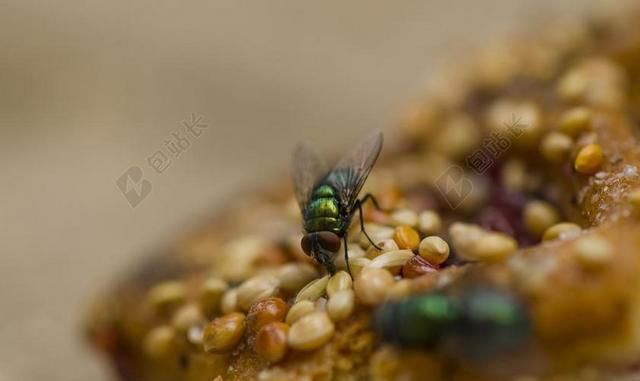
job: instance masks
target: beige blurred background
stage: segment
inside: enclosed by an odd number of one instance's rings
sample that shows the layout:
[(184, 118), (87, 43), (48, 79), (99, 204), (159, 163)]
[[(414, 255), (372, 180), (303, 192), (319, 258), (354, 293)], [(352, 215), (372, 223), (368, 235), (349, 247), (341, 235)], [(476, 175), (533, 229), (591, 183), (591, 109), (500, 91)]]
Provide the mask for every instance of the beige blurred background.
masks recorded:
[[(452, 52), (471, 50), (511, 30), (532, 26), (545, 28), (540, 15), (581, 13), (596, 1), (453, 0), (384, 2), (367, 0), (306, 2), (300, 1), (60, 1), (0, 0), (0, 381), (25, 380), (70, 381), (109, 380), (103, 364), (82, 343), (79, 325), (85, 303), (120, 272), (150, 250), (169, 241), (238, 190), (264, 182), (284, 172), (293, 143), (306, 138), (326, 152), (338, 152), (371, 128), (389, 127), (407, 101), (418, 94), (433, 65)], [(204, 116), (208, 126), (162, 174), (156, 173), (146, 161), (176, 132), (184, 132), (181, 122), (193, 112)], [(153, 191), (133, 209), (116, 186), (116, 179), (132, 166), (140, 166)]]

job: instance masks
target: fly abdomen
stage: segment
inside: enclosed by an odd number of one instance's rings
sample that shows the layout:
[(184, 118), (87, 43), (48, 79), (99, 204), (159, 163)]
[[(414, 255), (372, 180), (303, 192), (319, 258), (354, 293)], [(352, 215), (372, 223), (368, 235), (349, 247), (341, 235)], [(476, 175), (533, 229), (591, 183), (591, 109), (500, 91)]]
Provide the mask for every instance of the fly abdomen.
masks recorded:
[(340, 217), (339, 202), (333, 189), (328, 185), (319, 185), (312, 194), (311, 199), (307, 205), (304, 216), (304, 227), (307, 232), (330, 231), (337, 233), (341, 231), (342, 223)]

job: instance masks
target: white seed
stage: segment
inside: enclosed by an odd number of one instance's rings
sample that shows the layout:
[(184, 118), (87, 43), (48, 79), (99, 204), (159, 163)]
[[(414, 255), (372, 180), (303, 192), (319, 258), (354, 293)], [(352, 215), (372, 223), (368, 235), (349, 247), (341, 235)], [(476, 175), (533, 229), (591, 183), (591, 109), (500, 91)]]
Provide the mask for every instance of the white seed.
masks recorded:
[(315, 306), (313, 302), (308, 300), (304, 300), (294, 304), (289, 310), (285, 320), (287, 324), (291, 325), (297, 321), (301, 318), (315, 311)]
[[(387, 239), (391, 239), (394, 235), (395, 229), (390, 227), (380, 225), (372, 223), (365, 223), (365, 230), (373, 242), (376, 242)], [(360, 245), (365, 248), (367, 248), (371, 245), (368, 239), (362, 232), (360, 235)]]
[(397, 226), (406, 225), (414, 227), (418, 224), (418, 216), (416, 212), (410, 209), (400, 209), (395, 211), (391, 214), (389, 222), (393, 226)]
[(340, 271), (329, 278), (326, 288), (327, 293), (330, 297), (337, 292), (348, 289), (352, 289), (352, 278), (346, 271)]
[(384, 268), (388, 269), (396, 267), (401, 267), (410, 259), (415, 255), (411, 250), (397, 250), (382, 254), (371, 261), (366, 267), (369, 268)]
[(575, 244), (575, 252), (580, 264), (587, 269), (599, 269), (609, 264), (613, 259), (614, 250), (611, 244), (604, 238), (597, 236), (588, 236), (578, 240)]
[(553, 163), (562, 163), (568, 157), (573, 145), (573, 141), (569, 136), (559, 132), (554, 131), (545, 136), (540, 144), (540, 151), (544, 158)]
[(238, 311), (237, 295), (238, 289), (234, 288), (228, 290), (222, 297), (220, 309), (223, 314), (227, 314)]
[(330, 297), (327, 306), (327, 312), (333, 321), (340, 321), (345, 319), (349, 317), (353, 313), (355, 302), (355, 295), (353, 289), (344, 289), (337, 292)]
[(317, 270), (311, 265), (307, 263), (288, 263), (281, 267), (277, 275), (280, 281), (280, 285), (281, 289), (290, 292), (296, 292), (318, 276)]
[(323, 277), (316, 279), (312, 281), (303, 288), (296, 296), (295, 303), (305, 300), (315, 301), (316, 300), (325, 294), (327, 283), (328, 285), (329, 276), (327, 275)]
[(430, 236), (425, 238), (420, 242), (419, 249), (419, 255), (431, 264), (438, 265), (446, 261), (449, 255), (450, 249), (448, 244), (444, 240), (437, 236)]
[(523, 212), (524, 222), (528, 230), (533, 234), (540, 238), (547, 229), (559, 221), (559, 215), (555, 208), (550, 204), (548, 202), (536, 200), (537, 201), (532, 201), (526, 204)]
[(419, 217), (418, 228), (420, 232), (427, 235), (431, 235), (438, 234), (441, 230), (442, 226), (442, 222), (439, 214), (431, 210), (427, 210), (420, 213)]
[(383, 302), (389, 289), (392, 287), (395, 281), (391, 273), (385, 269), (379, 268), (366, 268), (357, 276), (354, 285), (354, 290), (359, 301), (367, 305), (376, 305)]
[(517, 249), (517, 243), (514, 238), (502, 233), (487, 231), (476, 225), (460, 223), (454, 223), (450, 228), (450, 234), (453, 245), (458, 255), (464, 259), (478, 261), (499, 261), (514, 253)]
[(273, 276), (267, 275), (258, 275), (242, 283), (238, 288), (237, 299), (238, 306), (242, 311), (247, 311), (253, 303), (276, 295), (279, 290), (279, 280)]
[(335, 330), (334, 326), (328, 315), (322, 312), (315, 312), (303, 317), (292, 325), (289, 331), (288, 340), (289, 346), (296, 350), (305, 351), (318, 349), (329, 341), (333, 335)]
[(356, 258), (352, 260), (350, 258), (350, 266), (351, 272), (353, 277), (355, 277), (360, 273), (362, 269), (368, 265), (371, 261), (370, 259), (366, 258)]
[(547, 241), (557, 239), (565, 239), (574, 237), (580, 234), (582, 228), (578, 225), (574, 223), (566, 222), (562, 222), (554, 225), (548, 228), (543, 235), (543, 241)]
[(411, 295), (412, 289), (412, 282), (408, 279), (402, 279), (392, 285), (387, 294), (385, 299), (395, 301), (404, 299)]
[(181, 332), (186, 332), (193, 326), (197, 325), (201, 323), (205, 320), (203, 315), (199, 307), (195, 304), (188, 304), (183, 306), (177, 310), (172, 319), (172, 323), (173, 327), (177, 330)]

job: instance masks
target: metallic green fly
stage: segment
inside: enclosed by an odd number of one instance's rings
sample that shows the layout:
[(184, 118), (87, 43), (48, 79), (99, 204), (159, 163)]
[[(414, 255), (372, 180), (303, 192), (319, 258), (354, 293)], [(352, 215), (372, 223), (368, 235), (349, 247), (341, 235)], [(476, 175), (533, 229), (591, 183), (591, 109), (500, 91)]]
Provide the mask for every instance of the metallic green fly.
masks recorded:
[(301, 242), (304, 252), (324, 266), (330, 274), (334, 274), (336, 270), (334, 259), (341, 246), (341, 240), (344, 244), (344, 251), (347, 268), (350, 274), (347, 245), (347, 232), (355, 212), (359, 212), (361, 229), (371, 244), (377, 247), (365, 231), (362, 213), (362, 204), (370, 199), (379, 210), (378, 204), (370, 193), (359, 199), (358, 196), (381, 150), (383, 142), (383, 134), (377, 132), (364, 140), (338, 161), (333, 169), (328, 170), (323, 160), (306, 145), (297, 145), (293, 155), (293, 169), (295, 193), (302, 215), (305, 234)]

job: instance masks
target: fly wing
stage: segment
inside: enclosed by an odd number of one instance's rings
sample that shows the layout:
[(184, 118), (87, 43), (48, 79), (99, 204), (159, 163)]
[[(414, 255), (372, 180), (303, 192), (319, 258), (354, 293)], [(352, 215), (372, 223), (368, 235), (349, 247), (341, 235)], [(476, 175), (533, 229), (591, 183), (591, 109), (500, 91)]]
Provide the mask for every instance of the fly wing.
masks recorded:
[(340, 201), (345, 210), (351, 210), (357, 199), (358, 195), (364, 184), (381, 150), (383, 142), (383, 136), (381, 132), (376, 132), (367, 138), (355, 147), (341, 159), (327, 177), (327, 181), (337, 190), (340, 196)]
[(313, 189), (317, 182), (327, 174), (327, 168), (323, 159), (318, 155), (307, 144), (298, 144), (294, 150), (292, 160), (293, 175), (295, 195), (301, 211), (303, 212)]

